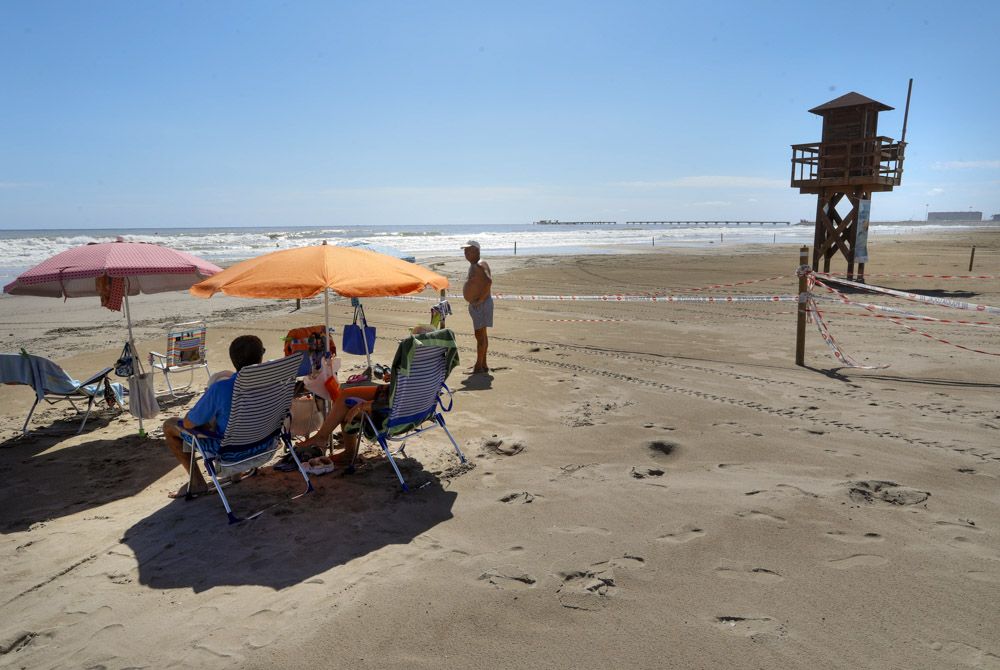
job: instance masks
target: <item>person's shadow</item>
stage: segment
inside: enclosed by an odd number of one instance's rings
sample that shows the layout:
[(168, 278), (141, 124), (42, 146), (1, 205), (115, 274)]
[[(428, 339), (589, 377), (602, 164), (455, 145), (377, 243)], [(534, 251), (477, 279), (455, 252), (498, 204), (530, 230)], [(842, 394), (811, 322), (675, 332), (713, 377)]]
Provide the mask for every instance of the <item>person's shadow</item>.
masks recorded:
[(314, 478), (315, 492), (299, 496), (305, 485), (298, 472), (280, 473), (269, 469), (224, 489), (235, 512), (241, 516), (263, 509), (259, 516), (230, 526), (218, 495), (209, 494), (190, 501), (174, 500), (127, 530), (122, 538), (137, 558), (140, 584), (159, 589), (188, 588), (198, 592), (219, 586), (256, 585), (279, 589), (309, 580), (333, 568), (392, 544), (405, 544), (451, 517), (456, 493), (445, 490), (441, 481), (410, 458), (396, 458), (412, 491), (401, 494), (395, 475), (384, 459), (349, 476), (334, 474)]
[(492, 389), (492, 383), (494, 378), (492, 374), (488, 372), (486, 373), (472, 373), (465, 377), (461, 382), (461, 387), (456, 389), (456, 392), (471, 391), (480, 391)]

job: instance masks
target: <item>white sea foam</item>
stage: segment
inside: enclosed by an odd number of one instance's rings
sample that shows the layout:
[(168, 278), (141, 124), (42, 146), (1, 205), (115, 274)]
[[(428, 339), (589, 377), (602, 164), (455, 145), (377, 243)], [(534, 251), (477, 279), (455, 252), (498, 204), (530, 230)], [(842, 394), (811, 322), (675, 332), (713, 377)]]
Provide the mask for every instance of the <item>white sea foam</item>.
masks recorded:
[[(654, 237), (657, 246), (673, 246), (790, 243), (812, 243), (813, 226), (780, 224), (748, 225), (742, 225), (606, 226), (533, 225), (412, 227), (406, 226), (361, 227), (168, 229), (160, 231), (144, 230), (120, 234), (125, 240), (158, 243), (219, 263), (228, 263), (277, 250), (319, 243), (325, 239), (332, 244), (350, 240), (390, 246), (418, 258), (459, 254), (461, 246), (470, 238), (477, 239), (482, 245), (485, 254), (511, 254), (516, 241), (518, 254), (614, 253), (630, 247), (651, 246)], [(0, 231), (0, 281), (8, 282), (19, 273), (64, 250), (92, 242), (112, 242), (120, 235), (106, 230), (55, 231)], [(872, 224), (871, 237), (875, 241), (879, 236), (955, 230), (969, 226), (942, 225)]]

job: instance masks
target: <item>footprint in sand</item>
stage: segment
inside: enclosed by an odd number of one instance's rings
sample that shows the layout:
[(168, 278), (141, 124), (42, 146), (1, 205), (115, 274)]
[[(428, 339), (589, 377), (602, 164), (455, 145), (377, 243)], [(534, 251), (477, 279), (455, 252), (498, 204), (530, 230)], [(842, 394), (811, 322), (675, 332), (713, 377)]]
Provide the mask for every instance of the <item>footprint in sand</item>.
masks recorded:
[(525, 504), (532, 503), (536, 497), (532, 494), (527, 491), (523, 492), (510, 493), (500, 498), (499, 501), (507, 504), (518, 503)]
[(785, 626), (772, 618), (764, 616), (747, 616), (725, 615), (714, 617), (714, 623), (721, 628), (754, 639), (771, 636), (783, 637), (785, 633)]
[(655, 478), (662, 477), (665, 473), (665, 471), (661, 469), (653, 467), (637, 466), (633, 466), (630, 473), (633, 478), (638, 479)]
[(479, 576), (479, 581), (485, 581), (491, 585), (501, 590), (523, 590), (531, 588), (535, 585), (537, 580), (526, 573), (514, 574), (505, 574), (497, 569), (490, 569)]
[(647, 447), (654, 458), (659, 458), (675, 456), (679, 446), (673, 442), (662, 440), (654, 440), (647, 443)]
[(716, 575), (722, 578), (729, 579), (733, 579), (764, 584), (772, 584), (785, 580), (778, 572), (766, 568), (758, 567), (749, 568), (729, 566), (721, 566), (714, 569)]
[(856, 554), (843, 558), (827, 560), (827, 564), (831, 567), (838, 569), (850, 569), (858, 567), (873, 567), (883, 565), (888, 562), (886, 558), (882, 556), (873, 554)]
[(704, 536), (705, 532), (701, 527), (689, 525), (678, 531), (668, 533), (657, 538), (662, 541), (677, 544), (686, 543), (690, 541)]
[(521, 453), (526, 449), (526, 445), (522, 442), (511, 438), (502, 438), (495, 435), (491, 438), (484, 438), (481, 442), (480, 454), (486, 457), (507, 457), (516, 455)]
[(914, 505), (922, 503), (930, 497), (931, 493), (902, 486), (892, 481), (876, 480), (865, 480), (863, 481), (850, 481), (845, 484), (848, 488), (848, 495), (854, 501), (859, 503), (870, 504), (881, 502), (902, 506)]
[(617, 588), (614, 572), (615, 568), (632, 568), (644, 566), (645, 559), (636, 555), (625, 554), (621, 557), (593, 564), (585, 569), (557, 573), (563, 584), (557, 589), (557, 596), (562, 606), (569, 609), (596, 611), (605, 607)]
[(965, 519), (959, 519), (956, 521), (952, 521), (940, 520), (935, 522), (935, 526), (940, 530), (950, 530), (957, 527), (963, 530), (978, 533), (982, 532), (981, 528), (977, 527), (973, 521)]
[(929, 645), (932, 650), (945, 654), (955, 661), (974, 668), (983, 668), (989, 670), (1000, 670), (1000, 656), (975, 646), (956, 641), (937, 642), (933, 641)]
[(880, 534), (872, 532), (865, 533), (861, 535), (850, 534), (842, 531), (828, 531), (826, 534), (828, 538), (841, 542), (848, 543), (857, 544), (875, 542), (879, 542), (884, 539)]

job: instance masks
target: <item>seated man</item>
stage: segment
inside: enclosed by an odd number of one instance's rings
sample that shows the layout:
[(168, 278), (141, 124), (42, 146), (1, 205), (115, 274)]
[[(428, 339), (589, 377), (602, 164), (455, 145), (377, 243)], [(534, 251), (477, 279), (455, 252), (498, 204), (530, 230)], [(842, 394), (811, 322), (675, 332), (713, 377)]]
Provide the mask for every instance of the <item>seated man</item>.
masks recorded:
[[(185, 452), (181, 432), (181, 425), (188, 429), (198, 428), (222, 436), (225, 432), (229, 419), (234, 387), (239, 370), (246, 366), (261, 363), (265, 350), (260, 339), (252, 335), (243, 335), (234, 339), (229, 348), (229, 354), (237, 374), (211, 383), (202, 396), (183, 419), (171, 418), (164, 422), (163, 428), (167, 446), (191, 478), (191, 494), (196, 496), (205, 493), (209, 490), (200, 470), (196, 467), (193, 473), (189, 471), (191, 459), (190, 454)], [(169, 494), (170, 498), (184, 497), (189, 491), (186, 483), (182, 488)]]
[[(357, 454), (360, 433), (348, 433), (346, 427), (362, 413), (377, 414), (388, 410), (388, 400), (389, 384), (373, 384), (354, 388), (346, 387), (338, 397), (319, 430), (312, 436), (297, 446), (303, 447), (316, 446), (325, 446), (337, 425), (343, 427), (341, 442), (342, 451), (332, 456), (333, 462), (338, 465), (348, 465), (353, 462)], [(359, 396), (351, 396), (352, 392)]]

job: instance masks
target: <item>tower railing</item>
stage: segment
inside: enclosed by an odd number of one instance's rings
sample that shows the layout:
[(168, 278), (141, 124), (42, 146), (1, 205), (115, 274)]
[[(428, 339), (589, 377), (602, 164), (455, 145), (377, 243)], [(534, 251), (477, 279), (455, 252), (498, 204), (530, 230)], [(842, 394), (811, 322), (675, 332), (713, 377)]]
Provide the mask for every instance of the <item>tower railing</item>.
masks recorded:
[(901, 181), (905, 144), (888, 137), (878, 136), (870, 138), (841, 142), (823, 142), (792, 145), (791, 187), (805, 188), (826, 187), (841, 185), (862, 185), (897, 186)]

